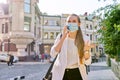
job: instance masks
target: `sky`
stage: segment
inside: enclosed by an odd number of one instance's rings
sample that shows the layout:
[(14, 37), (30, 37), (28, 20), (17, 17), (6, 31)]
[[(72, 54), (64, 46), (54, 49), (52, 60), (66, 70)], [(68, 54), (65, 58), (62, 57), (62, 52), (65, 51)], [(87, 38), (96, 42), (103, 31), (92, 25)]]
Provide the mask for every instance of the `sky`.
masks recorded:
[(0, 0), (0, 3), (6, 3), (6, 0)]
[[(84, 14), (86, 12), (89, 14), (93, 12), (95, 10), (101, 7), (105, 7), (103, 6), (113, 3), (113, 2), (112, 0), (108, 0), (104, 2), (104, 0), (101, 0), (100, 2), (97, 0), (39, 0), (38, 6), (39, 6), (41, 12), (44, 13), (44, 12), (50, 15), (54, 15), (69, 14), (74, 13), (79, 15), (80, 14)], [(7, 1), (5, 0), (0, 0), (0, 3), (4, 3)], [(120, 3), (120, 0), (117, 1)]]
[[(105, 3), (104, 0), (101, 0), (100, 2), (97, 0), (39, 0), (39, 2), (38, 6), (39, 6), (41, 12), (44, 13), (44, 12), (50, 15), (54, 15), (69, 14), (74, 13), (79, 15), (80, 14), (85, 14), (83, 13), (88, 12), (88, 14), (92, 13), (93, 11), (108, 4), (114, 3), (111, 1), (113, 0), (107, 0)], [(120, 3), (120, 0), (118, 0), (119, 1)]]

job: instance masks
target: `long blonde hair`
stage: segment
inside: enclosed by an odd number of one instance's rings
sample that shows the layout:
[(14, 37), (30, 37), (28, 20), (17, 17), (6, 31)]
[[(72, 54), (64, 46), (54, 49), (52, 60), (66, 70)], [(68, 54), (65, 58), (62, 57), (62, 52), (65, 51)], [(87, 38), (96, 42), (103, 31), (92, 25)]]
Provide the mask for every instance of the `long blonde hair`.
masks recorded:
[[(83, 63), (84, 49), (84, 41), (82, 32), (80, 27), (79, 25), (79, 30), (77, 32), (75, 40), (75, 45), (77, 46), (78, 50), (79, 57), (81, 65)], [(71, 14), (70, 16), (76, 16), (78, 20), (79, 23), (81, 23), (79, 16), (75, 14)]]

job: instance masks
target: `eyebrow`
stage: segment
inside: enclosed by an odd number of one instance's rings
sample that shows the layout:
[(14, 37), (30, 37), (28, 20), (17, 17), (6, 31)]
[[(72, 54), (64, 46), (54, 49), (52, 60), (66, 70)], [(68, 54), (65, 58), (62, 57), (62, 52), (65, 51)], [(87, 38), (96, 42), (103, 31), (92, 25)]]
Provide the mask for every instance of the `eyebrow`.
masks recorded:
[(78, 22), (75, 20), (71, 20), (73, 21), (68, 20), (67, 22)]

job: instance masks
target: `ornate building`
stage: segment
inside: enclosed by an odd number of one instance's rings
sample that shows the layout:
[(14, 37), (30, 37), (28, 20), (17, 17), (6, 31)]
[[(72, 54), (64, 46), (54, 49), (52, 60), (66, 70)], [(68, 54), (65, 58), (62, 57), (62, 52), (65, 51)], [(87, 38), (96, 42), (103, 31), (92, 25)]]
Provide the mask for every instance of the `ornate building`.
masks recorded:
[(15, 55), (20, 57), (21, 60), (25, 59), (25, 57), (30, 55), (34, 55), (33, 53), (34, 51), (39, 54), (39, 49), (40, 33), (41, 33), (40, 26), (40, 11), (37, 4), (40, 1), (38, 0), (8, 0), (6, 4), (0, 4), (0, 36), (0, 43), (1, 41), (0, 48), (0, 52), (4, 52)]
[(50, 49), (53, 44), (56, 37), (61, 31), (61, 16), (49, 15), (42, 15), (40, 16), (41, 18), (41, 25), (42, 23), (41, 28), (42, 28), (41, 31), (42, 32), (41, 39), (41, 50), (40, 50), (42, 55), (42, 53), (50, 53)]

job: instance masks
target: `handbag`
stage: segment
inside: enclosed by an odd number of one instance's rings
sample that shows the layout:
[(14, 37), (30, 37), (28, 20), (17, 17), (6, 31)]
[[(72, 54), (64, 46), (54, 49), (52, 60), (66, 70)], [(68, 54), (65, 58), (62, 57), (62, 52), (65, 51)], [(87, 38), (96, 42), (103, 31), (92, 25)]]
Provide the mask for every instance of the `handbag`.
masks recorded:
[(55, 61), (57, 57), (58, 56), (56, 56), (49, 68), (44, 78), (42, 79), (45, 80), (52, 80), (52, 72), (51, 71), (53, 67)]

